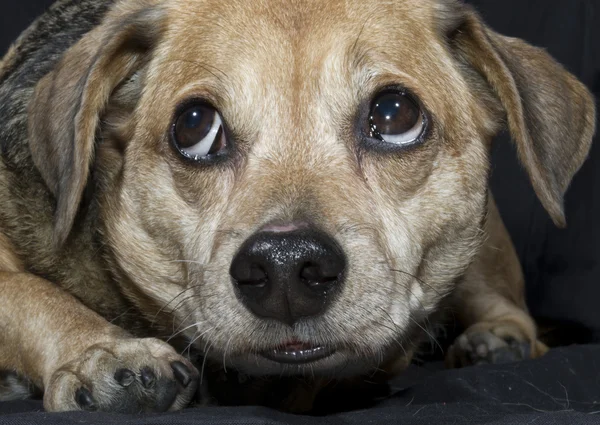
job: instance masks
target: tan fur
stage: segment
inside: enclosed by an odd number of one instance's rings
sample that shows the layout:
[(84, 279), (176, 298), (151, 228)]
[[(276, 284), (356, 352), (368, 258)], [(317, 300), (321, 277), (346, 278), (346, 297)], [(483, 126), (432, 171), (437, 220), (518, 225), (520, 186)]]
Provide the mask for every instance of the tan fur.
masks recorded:
[(0, 234), (0, 270), (8, 272), (18, 272), (23, 271), (23, 266), (19, 258), (15, 255), (14, 251), (10, 242), (4, 235)]
[[(473, 263), (467, 271), (463, 279), (452, 296), (455, 313), (460, 323), (467, 328), (464, 336), (490, 331), (493, 335), (503, 338), (529, 342), (532, 357), (536, 358), (548, 351), (544, 344), (537, 340), (536, 325), (527, 312), (524, 289), (525, 282), (517, 256), (511, 241), (502, 221), (493, 198), (490, 193), (485, 231), (487, 239)], [(447, 356), (447, 363), (451, 366), (462, 366), (466, 361), (456, 346), (452, 346)]]
[[(490, 140), (506, 121), (538, 196), (556, 223), (563, 224), (562, 195), (587, 154), (594, 128), (594, 105), (587, 89), (543, 51), (494, 33), (468, 8), (452, 1), (431, 0), (311, 1), (257, 0), (232, 4), (210, 0), (120, 0), (100, 23), (75, 44), (37, 85), (28, 108), (28, 151), (39, 173), (30, 185), (45, 194), (43, 208), (33, 207), (39, 195), (11, 193), (9, 185), (18, 175), (0, 167), (0, 196), (3, 207), (0, 247), (0, 323), (11, 331), (2, 340), (0, 366), (19, 370), (46, 388), (46, 405), (50, 410), (73, 409), (74, 375), (62, 378), (73, 362), (92, 379), (100, 378), (82, 353), (95, 353), (98, 345), (107, 344), (129, 362), (148, 355), (146, 344), (139, 352), (128, 348), (138, 342), (105, 321), (132, 311), (149, 335), (165, 338), (176, 333), (195, 344), (210, 360), (254, 374), (279, 374), (283, 372), (255, 354), (294, 338), (338, 347), (338, 352), (322, 366), (294, 371), (351, 378), (379, 367), (396, 374), (408, 363), (427, 318), (448, 298), (467, 330), (449, 353), (449, 365), (466, 365), (464, 348), (472, 335), (487, 334), (501, 342), (511, 339), (529, 344), (533, 358), (545, 352), (525, 305), (522, 274), (515, 252), (488, 188)], [(248, 236), (272, 222), (308, 221), (334, 237), (347, 253), (349, 267), (343, 291), (322, 317), (309, 318), (293, 328), (256, 318), (236, 299), (228, 272), (233, 256)], [(432, 130), (425, 144), (396, 154), (375, 154), (360, 146), (356, 131), (357, 110), (383, 86), (397, 83), (413, 91), (433, 117)], [(196, 96), (209, 100), (220, 110), (237, 150), (226, 164), (202, 168), (184, 161), (169, 144), (168, 134), (177, 105)], [(284, 407), (292, 411), (309, 409), (319, 386), (315, 386), (290, 395)], [(19, 211), (25, 210), (41, 224), (29, 241), (24, 241)], [(85, 260), (57, 266), (53, 255), (78, 255)], [(47, 260), (38, 265), (27, 259), (34, 254)], [(122, 326), (132, 333), (137, 328), (125, 319)], [(50, 282), (35, 276), (60, 276)], [(166, 349), (165, 359), (180, 358)], [(181, 408), (188, 394), (173, 406)]]

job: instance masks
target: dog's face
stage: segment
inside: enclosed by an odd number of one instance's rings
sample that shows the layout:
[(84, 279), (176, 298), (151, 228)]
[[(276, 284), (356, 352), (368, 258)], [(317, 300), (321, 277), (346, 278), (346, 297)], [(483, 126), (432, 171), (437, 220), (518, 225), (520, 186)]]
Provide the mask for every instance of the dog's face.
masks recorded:
[[(41, 83), (38, 98), (48, 100), (51, 85), (74, 73), (73, 96), (82, 98), (75, 135), (100, 134), (95, 160), (105, 233), (126, 291), (150, 317), (167, 314), (166, 322), (217, 361), (254, 373), (356, 374), (377, 367), (382, 361), (409, 348), (412, 336), (471, 262), (484, 238), (482, 228), (486, 213), (489, 140), (496, 131), (510, 99), (482, 69), (501, 58), (478, 58), (477, 48), (495, 50), (490, 41), (475, 35), (485, 27), (459, 4), (435, 1), (269, 1), (235, 2), (166, 0), (155, 4), (124, 1), (93, 34), (74, 47), (70, 55), (88, 52), (89, 63), (68, 67), (69, 53), (58, 71)], [(61, 188), (61, 179), (41, 169), (56, 194), (70, 199), (63, 213), (68, 217), (78, 188)], [(93, 141), (83, 148), (83, 164), (90, 157)], [(74, 169), (76, 186), (87, 179)], [(463, 41), (461, 28), (475, 34)], [(546, 188), (543, 175), (533, 182)], [(547, 206), (555, 201), (548, 189)], [(92, 44), (105, 39), (100, 50)]]

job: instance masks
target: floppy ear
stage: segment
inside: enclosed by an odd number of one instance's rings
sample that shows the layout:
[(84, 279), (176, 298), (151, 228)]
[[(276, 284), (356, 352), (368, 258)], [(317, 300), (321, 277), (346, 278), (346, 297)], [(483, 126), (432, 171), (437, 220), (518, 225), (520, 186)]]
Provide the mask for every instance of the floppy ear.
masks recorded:
[(478, 73), (492, 90), (505, 112), (509, 131), (516, 145), (519, 158), (528, 173), (537, 196), (557, 226), (565, 227), (563, 197), (574, 175), (579, 169), (588, 155), (595, 127), (595, 107), (593, 98), (587, 88), (543, 50), (529, 45), (521, 40), (500, 35), (488, 28), (471, 8), (463, 7), (448, 35), (452, 48), (458, 53), (459, 57)]
[(65, 53), (55, 68), (38, 83), (29, 110), (29, 143), (34, 162), (56, 200), (54, 241), (57, 246), (62, 245), (69, 235), (85, 189), (94, 155), (94, 147), (101, 118), (115, 89), (149, 60), (151, 50), (161, 33), (163, 26), (162, 11), (152, 6), (132, 11), (114, 10), (107, 15), (102, 24), (91, 31)]

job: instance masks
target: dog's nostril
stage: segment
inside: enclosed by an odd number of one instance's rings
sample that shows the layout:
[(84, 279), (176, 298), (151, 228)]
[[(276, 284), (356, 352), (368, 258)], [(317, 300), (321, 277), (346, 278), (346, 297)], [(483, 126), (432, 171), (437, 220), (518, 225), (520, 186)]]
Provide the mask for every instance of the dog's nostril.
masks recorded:
[(240, 286), (256, 288), (262, 288), (266, 287), (268, 282), (266, 278), (265, 279), (259, 280), (237, 280), (236, 283)]
[(311, 263), (306, 263), (300, 271), (300, 278), (309, 288), (326, 290), (328, 288), (336, 284), (340, 276), (340, 272), (333, 270), (329, 270), (325, 267)]
[(318, 266), (310, 263), (306, 263), (302, 268), (300, 272), (300, 277), (305, 280), (308, 281), (314, 281), (318, 280), (322, 277)]
[(334, 239), (327, 234), (307, 226), (291, 231), (261, 231), (253, 235), (244, 242), (233, 259), (230, 268), (230, 273), (237, 295), (245, 306), (258, 317), (275, 319), (290, 326), (302, 319), (316, 316), (322, 314), (335, 297), (331, 296), (342, 287), (345, 274), (346, 260), (343, 251)]
[(256, 288), (263, 288), (267, 285), (268, 281), (268, 276), (266, 272), (261, 267), (256, 265), (253, 265), (246, 270), (232, 274), (238, 285)]
[(250, 274), (248, 278), (248, 281), (261, 282), (265, 282), (268, 278), (267, 273), (261, 267), (257, 266), (252, 266), (250, 269)]

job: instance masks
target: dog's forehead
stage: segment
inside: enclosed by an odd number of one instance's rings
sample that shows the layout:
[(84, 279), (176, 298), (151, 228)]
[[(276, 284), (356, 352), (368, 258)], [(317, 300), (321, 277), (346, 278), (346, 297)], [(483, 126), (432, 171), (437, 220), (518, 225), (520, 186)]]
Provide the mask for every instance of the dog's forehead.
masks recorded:
[[(444, 62), (444, 46), (438, 22), (442, 9), (438, 0), (336, 0), (324, 2), (317, 0), (259, 0), (253, 1), (167, 0), (168, 28), (160, 59), (163, 74), (157, 78), (181, 99), (206, 92), (216, 93), (224, 100), (218, 105), (235, 115), (239, 122), (263, 122), (269, 114), (287, 115), (291, 118), (303, 115), (309, 119), (310, 111), (338, 111), (346, 105), (356, 104), (358, 99), (384, 84), (387, 75), (390, 83), (402, 83), (417, 93), (429, 107), (442, 109), (444, 101), (439, 96), (428, 99), (428, 93), (437, 93), (450, 85), (451, 69)], [(319, 109), (315, 102), (330, 102), (327, 106)], [(294, 124), (295, 129), (307, 126)]]
[[(252, 1), (234, 0), (225, 2), (217, 0), (163, 0), (163, 4), (181, 23), (185, 22), (206, 25), (224, 26), (228, 24), (249, 25), (255, 28), (261, 25), (271, 25), (280, 27), (289, 34), (302, 34), (323, 27), (329, 28), (350, 23), (351, 27), (370, 21), (387, 21), (401, 26), (413, 22), (424, 22), (439, 18), (441, 14), (448, 13), (457, 7), (453, 0), (330, 0), (256, 0)], [(237, 28), (229, 28), (234, 33)]]
[(324, 2), (319, 0), (266, 0), (225, 2), (210, 0), (170, 0), (169, 4), (169, 38), (172, 45), (171, 56), (177, 58), (215, 64), (219, 63), (236, 71), (235, 63), (268, 68), (266, 74), (273, 76), (278, 71), (290, 71), (290, 65), (296, 70), (301, 68), (316, 69), (317, 62), (336, 55), (351, 60), (368, 50), (375, 55), (380, 54), (380, 61), (386, 56), (402, 57), (407, 71), (425, 55), (430, 47), (436, 40), (436, 18), (440, 13), (437, 1), (431, 0), (336, 0)]
[(334, 0), (325, 2), (320, 0), (266, 0), (225, 2), (212, 0), (171, 0), (167, 3), (169, 8), (171, 36), (178, 43), (187, 42), (179, 46), (198, 54), (212, 53), (216, 56), (231, 54), (250, 54), (254, 57), (266, 54), (276, 57), (282, 53), (307, 54), (306, 50), (314, 51), (321, 49), (331, 51), (332, 45), (346, 45), (368, 40), (370, 45), (382, 49), (405, 49), (407, 54), (418, 51), (419, 45), (432, 38), (435, 31), (436, 21), (443, 9), (436, 0)]

